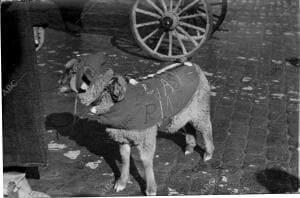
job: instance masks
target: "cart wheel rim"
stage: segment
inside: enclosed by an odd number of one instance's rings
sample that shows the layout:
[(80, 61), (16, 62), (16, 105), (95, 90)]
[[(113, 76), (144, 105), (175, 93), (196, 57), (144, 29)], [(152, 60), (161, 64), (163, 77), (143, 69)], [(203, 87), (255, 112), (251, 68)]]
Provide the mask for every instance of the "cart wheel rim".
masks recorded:
[[(160, 60), (169, 61), (180, 59), (191, 56), (192, 54), (202, 46), (209, 36), (212, 30), (212, 17), (210, 7), (206, 0), (192, 0), (186, 4), (182, 4), (182, 0), (174, 1), (176, 0), (160, 0), (155, 3), (151, 0), (137, 0), (132, 8), (131, 15), (131, 28), (134, 36), (139, 46), (151, 56)], [(194, 6), (196, 6), (200, 4), (203, 6), (203, 12), (199, 14), (184, 15), (184, 13), (191, 9)], [(186, 22), (187, 19), (192, 18), (197, 18), (204, 19), (205, 23), (201, 26), (194, 25)], [(141, 29), (152, 27), (151, 31), (144, 35), (141, 30)], [(142, 23), (138, 20), (144, 17), (148, 17), (152, 20)], [(151, 8), (150, 9), (142, 8), (141, 2), (142, 2)]]

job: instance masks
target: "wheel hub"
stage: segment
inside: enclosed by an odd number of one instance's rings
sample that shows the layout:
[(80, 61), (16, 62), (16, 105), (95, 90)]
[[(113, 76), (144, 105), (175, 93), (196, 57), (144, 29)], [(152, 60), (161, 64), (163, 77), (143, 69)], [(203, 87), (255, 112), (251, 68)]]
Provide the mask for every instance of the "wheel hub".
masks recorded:
[(173, 13), (166, 13), (161, 19), (160, 23), (162, 28), (168, 31), (173, 30), (175, 29), (178, 24), (178, 17)]

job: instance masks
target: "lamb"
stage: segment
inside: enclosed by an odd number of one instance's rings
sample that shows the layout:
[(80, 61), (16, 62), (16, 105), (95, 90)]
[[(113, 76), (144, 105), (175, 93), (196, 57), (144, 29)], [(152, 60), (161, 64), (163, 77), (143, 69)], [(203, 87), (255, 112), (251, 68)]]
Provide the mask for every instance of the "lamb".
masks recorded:
[(201, 133), (204, 141), (206, 151), (203, 157), (204, 162), (210, 160), (213, 154), (214, 148), (211, 123), (210, 118), (210, 89), (209, 84), (203, 72), (198, 65), (188, 62), (183, 64), (177, 63), (167, 67), (153, 74), (140, 78), (140, 81), (129, 79), (121, 75), (115, 74), (112, 69), (108, 69), (103, 73), (95, 77), (89, 82), (83, 82), (84, 85), (79, 86), (85, 90), (80, 93), (73, 85), (73, 90), (77, 92), (81, 103), (90, 108), (90, 116), (97, 119), (99, 122), (108, 126), (106, 130), (112, 138), (120, 144), (120, 152), (122, 160), (121, 175), (114, 185), (114, 189), (118, 192), (126, 188), (129, 177), (129, 170), (131, 146), (137, 146), (145, 170), (146, 184), (145, 195), (156, 195), (157, 191), (153, 168), (153, 159), (156, 147), (156, 142), (157, 130), (169, 133), (175, 133), (188, 124), (194, 127), (196, 131), (196, 137), (191, 134), (185, 134), (186, 144), (187, 142), (185, 155), (192, 153), (197, 143), (199, 144)]

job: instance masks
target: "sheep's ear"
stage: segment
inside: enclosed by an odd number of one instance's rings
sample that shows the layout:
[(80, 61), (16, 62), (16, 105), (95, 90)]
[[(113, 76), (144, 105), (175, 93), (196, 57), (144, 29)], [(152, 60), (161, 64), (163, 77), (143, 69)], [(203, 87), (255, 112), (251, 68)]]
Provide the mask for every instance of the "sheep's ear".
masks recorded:
[(65, 65), (65, 68), (68, 69), (72, 68), (74, 65), (79, 63), (79, 60), (77, 59), (73, 59), (69, 60)]
[(109, 89), (112, 99), (114, 102), (118, 102), (124, 99), (125, 97), (125, 95), (127, 84), (126, 80), (121, 76), (116, 76), (114, 77), (113, 77), (110, 83)]

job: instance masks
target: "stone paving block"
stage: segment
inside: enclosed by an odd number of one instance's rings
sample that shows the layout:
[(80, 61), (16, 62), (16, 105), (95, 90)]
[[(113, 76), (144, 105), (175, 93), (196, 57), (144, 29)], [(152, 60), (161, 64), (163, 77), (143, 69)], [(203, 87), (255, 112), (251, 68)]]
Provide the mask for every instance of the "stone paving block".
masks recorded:
[(290, 123), (288, 126), (288, 134), (293, 138), (298, 138), (299, 136), (299, 127), (298, 123)]
[(295, 148), (298, 148), (299, 144), (298, 138), (290, 137), (289, 136), (288, 143), (289, 145)]
[(248, 135), (249, 129), (249, 125), (244, 123), (238, 122), (234, 121), (236, 122), (232, 122), (230, 127), (229, 132), (232, 135), (238, 135), (242, 137), (245, 137), (245, 139)]
[(217, 177), (216, 172), (206, 171), (199, 171), (197, 174), (192, 177), (191, 185), (189, 194), (211, 194), (215, 187), (217, 181)]
[(299, 121), (299, 112), (294, 112), (292, 113), (288, 113), (288, 122), (291, 123), (298, 123)]
[(270, 134), (280, 134), (282, 135), (287, 133), (287, 125), (284, 125), (276, 123), (272, 122), (274, 123), (270, 123), (268, 126), (268, 129)]
[(237, 135), (229, 135), (228, 138), (225, 143), (225, 149), (228, 148), (230, 148), (242, 151), (244, 150), (246, 144), (246, 140), (243, 136)]
[(233, 108), (231, 107), (226, 106), (222, 106), (218, 105), (216, 108), (215, 115), (214, 114), (214, 119), (226, 119), (232, 114), (233, 110)]
[(291, 153), (289, 164), (289, 165), (291, 169), (299, 167), (299, 151), (295, 148), (292, 147), (289, 149)]
[(285, 149), (281, 147), (268, 147), (266, 150), (266, 158), (271, 161), (278, 162), (286, 162), (289, 158), (289, 154), (287, 150), (288, 149)]
[(235, 98), (234, 96), (227, 96), (223, 95), (225, 96), (221, 97), (218, 103), (223, 106), (232, 106), (234, 104)]
[(253, 128), (266, 128), (268, 124), (268, 120), (269, 121), (267, 118), (261, 117), (254, 117), (250, 119), (250, 127)]
[(244, 153), (240, 150), (235, 149), (231, 148), (225, 148), (223, 156), (223, 167), (233, 166), (237, 167), (241, 167), (242, 163), (243, 163)]
[(244, 113), (248, 114), (250, 111), (252, 107), (253, 103), (242, 101), (237, 101), (235, 104), (235, 111), (238, 112)]
[[(170, 176), (167, 182), (167, 188), (169, 188), (173, 189), (180, 194), (188, 194), (189, 191), (191, 186), (191, 171), (189, 175), (187, 172), (188, 171), (177, 171), (176, 168), (172, 173), (171, 171)], [(176, 170), (176, 173), (175, 171)]]
[(221, 143), (225, 141), (227, 139), (228, 135), (228, 131), (220, 128), (217, 130), (213, 130), (213, 141), (215, 142), (219, 142), (217, 143), (221, 142)]
[(268, 134), (266, 141), (266, 145), (270, 147), (274, 147), (278, 146), (276, 147), (286, 146), (288, 143), (288, 139), (286, 135), (269, 134)]
[[(254, 133), (249, 132), (249, 137), (247, 146), (245, 150), (245, 153), (248, 154), (261, 154), (265, 152), (264, 148), (265, 144), (266, 132), (265, 133), (262, 129), (261, 133)], [(256, 130), (257, 132), (257, 129)]]
[(259, 170), (264, 168), (266, 164), (266, 160), (264, 155), (247, 154), (246, 155), (244, 161), (243, 168), (251, 170)]
[(257, 105), (253, 105), (253, 107), (251, 111), (251, 116), (254, 117), (266, 117), (268, 113), (268, 109), (267, 108), (263, 108)]
[(249, 121), (250, 115), (248, 114), (237, 112), (235, 111), (232, 116), (232, 121), (235, 121), (243, 123), (247, 123)]

